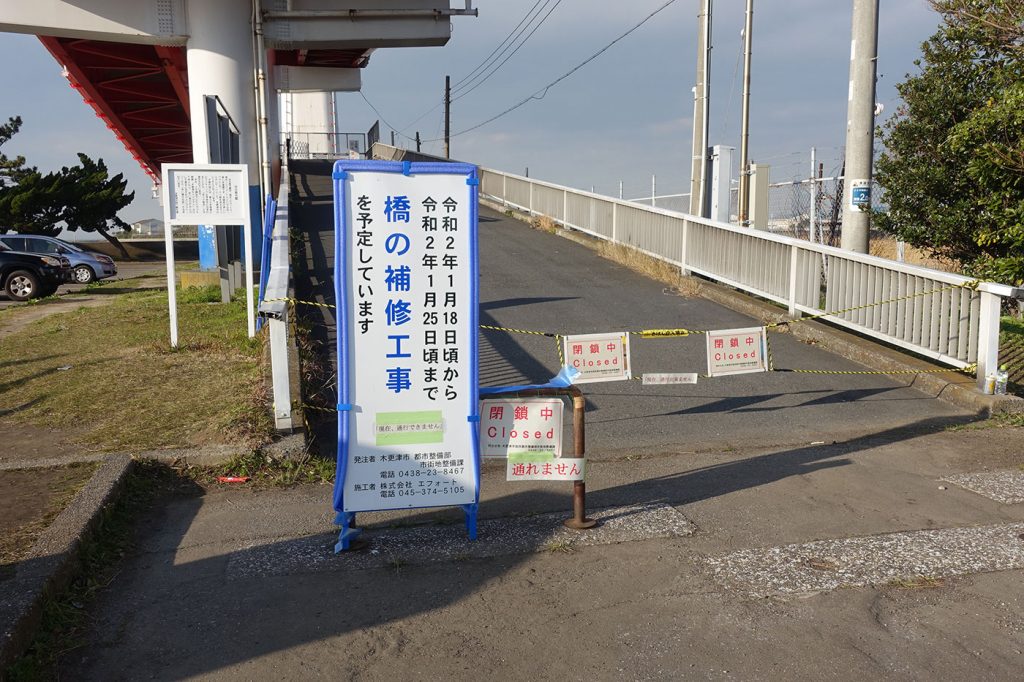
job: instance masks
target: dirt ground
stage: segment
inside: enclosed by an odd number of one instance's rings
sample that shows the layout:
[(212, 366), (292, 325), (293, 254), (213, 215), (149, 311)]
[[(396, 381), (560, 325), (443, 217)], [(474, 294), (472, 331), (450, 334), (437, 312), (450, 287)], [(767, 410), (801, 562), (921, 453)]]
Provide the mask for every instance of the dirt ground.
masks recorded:
[(22, 424), (13, 424), (6, 422), (0, 413), (0, 443), (3, 443), (3, 448), (0, 452), (0, 465), (15, 462), (29, 462), (47, 459), (61, 459), (78, 456), (84, 453), (82, 447), (75, 444), (76, 430), (45, 428)]
[(0, 471), (0, 581), (12, 576), (14, 565), (31, 547), (37, 537), (74, 497), (75, 493), (88, 481), (97, 466), (93, 464), (76, 464), (58, 468)]

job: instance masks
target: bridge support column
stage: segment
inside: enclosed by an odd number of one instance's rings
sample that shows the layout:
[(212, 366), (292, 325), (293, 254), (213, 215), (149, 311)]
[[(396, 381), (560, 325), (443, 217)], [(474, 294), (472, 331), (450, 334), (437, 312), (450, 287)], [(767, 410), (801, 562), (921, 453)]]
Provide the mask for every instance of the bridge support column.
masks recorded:
[[(258, 133), (256, 120), (253, 51), (252, 0), (188, 0), (188, 18), (190, 36), (185, 47), (189, 78), (189, 100), (194, 163), (243, 163), (248, 165), (251, 215), (250, 225), (242, 227), (252, 231), (253, 254), (242, 254), (240, 248), (230, 253), (225, 239), (215, 237), (217, 230), (200, 229), (200, 253), (211, 253), (211, 245), (202, 240), (212, 241), (220, 265), (246, 257), (252, 258), (255, 268), (259, 265), (262, 241), (261, 226), (260, 165), (257, 150)], [(214, 97), (218, 100), (217, 110), (229, 119), (225, 127), (220, 126), (207, 99)], [(223, 134), (228, 131), (232, 133), (226, 141)], [(245, 240), (237, 239), (230, 242), (240, 244)]]

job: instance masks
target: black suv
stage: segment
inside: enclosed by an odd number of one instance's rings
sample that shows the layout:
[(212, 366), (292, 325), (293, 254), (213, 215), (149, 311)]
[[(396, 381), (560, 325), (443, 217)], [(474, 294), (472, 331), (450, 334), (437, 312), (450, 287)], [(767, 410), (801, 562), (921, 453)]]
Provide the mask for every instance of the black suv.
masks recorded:
[(33, 254), (8, 250), (0, 246), (0, 287), (12, 301), (25, 301), (32, 298), (49, 296), (55, 292), (60, 285), (71, 281), (72, 275), (69, 258), (56, 256)]

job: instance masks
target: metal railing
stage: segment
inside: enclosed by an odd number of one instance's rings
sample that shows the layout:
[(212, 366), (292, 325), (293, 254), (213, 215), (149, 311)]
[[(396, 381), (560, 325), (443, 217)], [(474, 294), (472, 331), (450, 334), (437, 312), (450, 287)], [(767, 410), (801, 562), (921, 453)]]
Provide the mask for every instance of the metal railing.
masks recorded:
[(259, 314), (268, 321), (271, 362), (274, 420), (277, 430), (288, 430), (292, 429), (291, 372), (289, 357), (289, 311), (290, 255), (288, 197), (289, 188), (286, 179), (280, 187), (271, 237), (265, 247), (270, 248), (269, 269), (263, 296), (259, 306)]
[(843, 250), (810, 242), (660, 209), (489, 169), (480, 168), (481, 196), (533, 215), (543, 215), (568, 228), (629, 247), (693, 273), (786, 306), (791, 315), (832, 313), (827, 318), (830, 322), (960, 369), (976, 365), (980, 383), (997, 368), (1001, 297), (1020, 297), (1021, 289)]
[(327, 159), (334, 160), (345, 157), (350, 151), (363, 156), (367, 151), (366, 134), (362, 133), (297, 132), (291, 132), (282, 136), (281, 147), (282, 155), (290, 158), (303, 159)]

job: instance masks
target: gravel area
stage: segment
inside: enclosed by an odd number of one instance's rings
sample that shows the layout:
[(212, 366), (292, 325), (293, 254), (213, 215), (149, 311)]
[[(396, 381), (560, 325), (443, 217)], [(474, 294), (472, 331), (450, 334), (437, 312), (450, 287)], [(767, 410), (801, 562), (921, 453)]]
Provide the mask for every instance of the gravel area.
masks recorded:
[(941, 479), (1004, 504), (1015, 504), (1024, 502), (1024, 471), (1019, 470), (1010, 470), (952, 475)]
[(366, 531), (362, 536), (370, 541), (369, 549), (335, 555), (333, 550), (337, 534), (323, 534), (251, 547), (235, 554), (228, 563), (227, 574), (232, 578), (388, 567), (399, 569), (406, 564), (421, 564), (547, 551), (567, 553), (579, 547), (610, 544), (657, 538), (690, 536), (694, 531), (694, 525), (672, 506), (662, 504), (615, 507), (591, 511), (589, 516), (600, 522), (594, 529), (579, 531), (567, 529), (561, 523), (568, 517), (564, 512), (478, 521), (478, 541), (469, 542), (462, 524), (403, 527)]
[(707, 562), (717, 580), (760, 596), (776, 593), (806, 593), (832, 590), (842, 587), (891, 584), (903, 581), (930, 580), (969, 574), (1024, 568), (1024, 523), (988, 526), (914, 531), (855, 538), (827, 540), (776, 547), (742, 550), (722, 556), (709, 558)]

